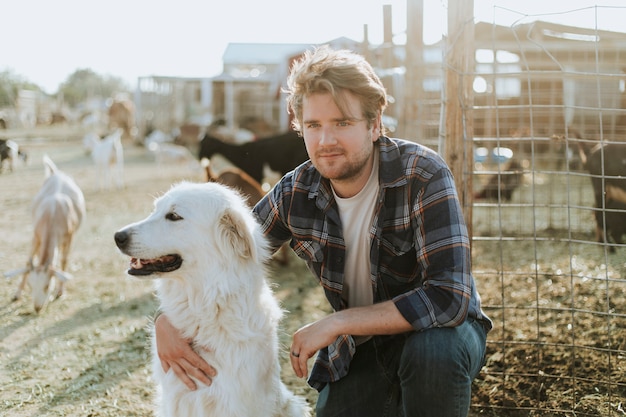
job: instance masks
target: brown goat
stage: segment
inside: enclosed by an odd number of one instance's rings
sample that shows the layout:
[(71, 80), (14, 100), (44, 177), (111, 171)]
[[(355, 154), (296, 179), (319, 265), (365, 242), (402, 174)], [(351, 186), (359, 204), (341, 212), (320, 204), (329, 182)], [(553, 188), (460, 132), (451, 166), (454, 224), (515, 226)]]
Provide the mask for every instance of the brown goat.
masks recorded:
[(606, 200), (620, 202), (626, 205), (626, 189), (610, 184), (605, 184)]
[[(626, 181), (623, 177), (626, 173), (626, 143), (619, 142), (607, 143), (588, 143), (581, 141), (578, 144), (580, 158), (585, 169), (589, 172), (595, 199), (596, 239), (599, 243), (609, 242), (610, 238), (617, 244), (623, 244), (622, 236), (626, 234), (626, 204), (619, 198), (626, 189)], [(615, 247), (610, 247), (609, 252), (615, 252)]]

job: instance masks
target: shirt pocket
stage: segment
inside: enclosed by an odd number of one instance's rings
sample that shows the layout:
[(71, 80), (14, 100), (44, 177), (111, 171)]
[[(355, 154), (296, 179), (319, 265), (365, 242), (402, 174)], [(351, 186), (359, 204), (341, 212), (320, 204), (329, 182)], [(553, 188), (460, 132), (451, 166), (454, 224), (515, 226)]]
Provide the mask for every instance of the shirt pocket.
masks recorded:
[(405, 287), (408, 283), (413, 288), (415, 280), (419, 277), (419, 268), (416, 256), (416, 249), (412, 231), (408, 230), (403, 232), (396, 231), (392, 234), (382, 236), (380, 247), (379, 272), (382, 279), (387, 285)]
[(323, 271), (328, 272), (328, 268), (324, 269), (324, 261), (326, 258), (324, 249), (317, 241), (303, 240), (292, 242), (291, 246), (298, 257), (305, 261), (308, 268), (318, 280), (323, 280)]

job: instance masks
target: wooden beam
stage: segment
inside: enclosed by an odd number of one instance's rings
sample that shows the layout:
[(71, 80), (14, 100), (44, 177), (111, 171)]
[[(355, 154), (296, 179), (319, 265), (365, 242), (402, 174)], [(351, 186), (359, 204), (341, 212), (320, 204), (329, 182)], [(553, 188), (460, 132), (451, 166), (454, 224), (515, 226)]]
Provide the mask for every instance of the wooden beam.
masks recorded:
[(473, 117), (472, 113), (473, 101), (474, 44), (473, 0), (448, 0), (448, 34), (445, 61), (445, 127), (443, 149), (438, 149), (450, 167), (455, 178), (458, 193), (467, 225), (470, 239), (472, 238), (472, 219), (473, 185), (472, 179), (473, 163)]
[(404, 107), (403, 112), (404, 118), (404, 122), (399, 124), (399, 129), (398, 136), (403, 137), (413, 136), (419, 140), (426, 140), (426, 135), (424, 111), (424, 98), (423, 83), (425, 76), (425, 71), (423, 59), (424, 50), (423, 35), (423, 0), (407, 0), (407, 28), (406, 51), (406, 72), (405, 76), (406, 90), (403, 102)]

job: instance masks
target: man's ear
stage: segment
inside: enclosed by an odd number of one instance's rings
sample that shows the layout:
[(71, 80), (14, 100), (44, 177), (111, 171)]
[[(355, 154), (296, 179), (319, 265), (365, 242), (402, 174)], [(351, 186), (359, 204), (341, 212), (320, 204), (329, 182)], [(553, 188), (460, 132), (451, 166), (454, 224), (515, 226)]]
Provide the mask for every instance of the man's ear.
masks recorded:
[(372, 136), (372, 140), (375, 141), (382, 135), (382, 116), (379, 112), (376, 117), (372, 122), (371, 128)]

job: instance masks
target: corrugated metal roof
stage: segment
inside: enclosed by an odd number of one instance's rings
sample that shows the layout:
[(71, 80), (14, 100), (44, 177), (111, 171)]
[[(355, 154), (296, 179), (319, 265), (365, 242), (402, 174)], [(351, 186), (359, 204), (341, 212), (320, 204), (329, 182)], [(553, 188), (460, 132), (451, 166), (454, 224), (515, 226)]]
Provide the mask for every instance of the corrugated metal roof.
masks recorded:
[(300, 53), (307, 49), (312, 48), (315, 44), (285, 44), (253, 43), (229, 43), (223, 55), (223, 61), (224, 65), (241, 64), (276, 64), (284, 62), (286, 57), (292, 56)]
[[(247, 65), (264, 64), (279, 64), (284, 62), (286, 58), (294, 56), (299, 54), (318, 45), (313, 43), (308, 44), (304, 43), (229, 43), (222, 57), (224, 65), (232, 65), (243, 64)], [(353, 49), (359, 53), (360, 43), (344, 36), (325, 42), (336, 48), (344, 48)]]
[(486, 45), (493, 46), (495, 38), (497, 47), (503, 50), (508, 44), (510, 49), (516, 49), (523, 44), (528, 48), (533, 46), (537, 49), (547, 48), (551, 50), (560, 49), (569, 53), (572, 49), (577, 50), (586, 48), (594, 50), (599, 44), (604, 49), (608, 47), (622, 49), (626, 40), (626, 33), (576, 27), (542, 21), (535, 21), (528, 23), (507, 27), (484, 22), (477, 22), (475, 26), (475, 40), (477, 48)]

